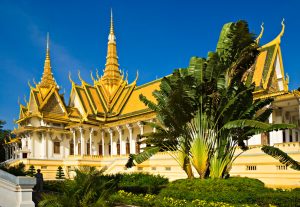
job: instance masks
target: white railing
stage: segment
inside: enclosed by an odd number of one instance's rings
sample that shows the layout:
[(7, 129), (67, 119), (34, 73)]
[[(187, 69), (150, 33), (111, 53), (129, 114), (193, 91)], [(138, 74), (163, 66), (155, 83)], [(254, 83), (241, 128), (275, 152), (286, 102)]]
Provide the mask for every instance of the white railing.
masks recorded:
[(0, 170), (0, 206), (3, 207), (33, 207), (35, 206), (33, 201), (32, 200), (32, 189), (36, 183), (36, 179), (34, 178), (23, 176), (15, 176), (4, 171)]

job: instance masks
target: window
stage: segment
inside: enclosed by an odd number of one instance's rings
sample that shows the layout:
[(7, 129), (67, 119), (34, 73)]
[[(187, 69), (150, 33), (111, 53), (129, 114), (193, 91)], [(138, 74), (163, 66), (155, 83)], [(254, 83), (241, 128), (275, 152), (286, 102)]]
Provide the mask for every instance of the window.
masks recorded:
[(87, 143), (87, 155), (90, 155), (90, 143)]
[(41, 169), (47, 169), (47, 166), (41, 166)]
[(246, 170), (249, 171), (256, 171), (257, 170), (257, 166), (253, 165), (251, 166), (246, 166)]
[(81, 143), (78, 143), (78, 155), (81, 155)]
[(99, 144), (99, 155), (102, 155), (103, 153), (102, 148), (102, 144)]
[(155, 171), (156, 169), (156, 167), (152, 167), (151, 170)]
[(171, 167), (165, 167), (166, 172), (167, 171), (171, 171)]
[(72, 143), (70, 143), (70, 155), (74, 155), (74, 144)]
[(139, 168), (136, 170), (141, 171), (143, 170), (143, 167), (137, 167)]
[(128, 138), (126, 140), (126, 154), (130, 154), (130, 144)]
[(117, 154), (120, 155), (120, 143), (118, 139), (117, 146)]
[(285, 165), (278, 165), (277, 164), (276, 169), (282, 171), (283, 170), (287, 170), (287, 166)]
[(109, 147), (108, 152), (109, 150), (109, 155), (111, 155), (111, 144), (109, 144), (108, 147)]
[(60, 142), (54, 142), (54, 153), (56, 154), (60, 154)]

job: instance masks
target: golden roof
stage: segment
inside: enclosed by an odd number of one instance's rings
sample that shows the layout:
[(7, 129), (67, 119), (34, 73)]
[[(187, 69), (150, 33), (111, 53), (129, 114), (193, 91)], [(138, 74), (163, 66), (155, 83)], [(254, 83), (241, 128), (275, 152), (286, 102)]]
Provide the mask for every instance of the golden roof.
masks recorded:
[(15, 122), (19, 123), (27, 119), (27, 118), (35, 116), (40, 117), (63, 121), (68, 120), (68, 115), (62, 95), (59, 94), (59, 88), (56, 83), (52, 73), (50, 56), (49, 51), (50, 51), (49, 46), (49, 35), (47, 35), (47, 40), (46, 55), (43, 74), (40, 83), (36, 84), (35, 87), (30, 86), (30, 97), (28, 103), (26, 103), (26, 106), (20, 104), (20, 108), (19, 119)]
[[(270, 94), (271, 93), (275, 93), (279, 91), (283, 91), (288, 92), (288, 81), (285, 77), (282, 58), (280, 45), (281, 39), (284, 33), (285, 27), (283, 20), (282, 23), (282, 29), (279, 35), (275, 39), (259, 48), (260, 53), (258, 56), (254, 65), (254, 69), (253, 73), (248, 76), (251, 78), (253, 83), (255, 83), (256, 89), (254, 93), (255, 96), (258, 97), (262, 95)], [(262, 36), (264, 28), (262, 26), (262, 30), (256, 41), (258, 43)], [(279, 86), (279, 81), (281, 82), (281, 86)]]

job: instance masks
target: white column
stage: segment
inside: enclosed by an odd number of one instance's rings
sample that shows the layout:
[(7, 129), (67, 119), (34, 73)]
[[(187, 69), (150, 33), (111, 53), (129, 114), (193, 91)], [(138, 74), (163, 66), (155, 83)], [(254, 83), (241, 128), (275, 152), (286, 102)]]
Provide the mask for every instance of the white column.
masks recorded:
[[(102, 155), (103, 157), (106, 153), (105, 152), (105, 140), (104, 136), (105, 134), (104, 130), (101, 130), (101, 135), (102, 149)], [(99, 154), (100, 156), (100, 151)]]
[(49, 135), (48, 144), (50, 145), (48, 146), (49, 152), (49, 158), (52, 158), (53, 157), (54, 147), (53, 141), (52, 138), (52, 134), (51, 133), (47, 134)]
[(42, 148), (41, 157), (44, 159), (48, 158), (47, 157), (47, 142), (46, 144), (47, 140), (46, 137), (45, 132), (41, 132), (42, 142)]
[(26, 138), (28, 138), (28, 143), (30, 144), (28, 144), (30, 149), (29, 150), (30, 152), (29, 157), (33, 158), (34, 156), (34, 142), (32, 134), (28, 134), (30, 135)]
[[(140, 130), (140, 135), (142, 136), (144, 133), (144, 126), (143, 122), (139, 121), (138, 123), (137, 121), (137, 124)], [(145, 143), (141, 144), (140, 145), (140, 150), (142, 153), (143, 149), (144, 147), (145, 149), (146, 145)]]
[(90, 155), (94, 154), (92, 152), (92, 138), (94, 130), (93, 128), (90, 128), (90, 138), (89, 142), (90, 148), (90, 153), (89, 151)]
[(111, 148), (110, 152), (111, 150), (111, 155), (116, 155), (117, 154), (116, 151), (116, 144), (113, 140), (113, 131), (110, 127), (108, 130), (110, 137), (110, 145)]
[(83, 127), (79, 127), (81, 142), (80, 140), (81, 144), (81, 156), (85, 155), (86, 154), (85, 149), (85, 143), (84, 134)]
[(126, 126), (129, 132), (129, 136), (130, 154), (134, 154), (136, 153), (135, 148), (135, 141), (133, 139), (133, 128), (132, 124), (126, 124)]
[(74, 156), (77, 155), (78, 155), (78, 149), (76, 141), (76, 133), (75, 129), (71, 129), (71, 130), (73, 137), (73, 152)]
[(120, 151), (120, 155), (125, 155), (126, 153), (126, 144), (124, 140), (123, 141), (122, 132), (122, 128), (121, 126), (117, 126), (116, 128), (119, 134)]

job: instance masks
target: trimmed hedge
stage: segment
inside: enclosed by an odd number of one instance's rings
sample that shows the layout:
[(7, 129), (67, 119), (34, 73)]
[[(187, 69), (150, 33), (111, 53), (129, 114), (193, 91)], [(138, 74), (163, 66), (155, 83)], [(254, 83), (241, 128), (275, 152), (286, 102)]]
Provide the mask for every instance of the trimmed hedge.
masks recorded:
[(168, 184), (168, 179), (163, 177), (159, 175), (152, 175), (145, 173), (133, 173), (131, 174), (121, 174), (121, 178), (119, 183), (118, 185), (118, 189), (121, 190), (138, 194), (147, 194), (145, 193), (152, 194), (158, 194), (160, 190)]
[(110, 195), (109, 202), (113, 205), (118, 204), (137, 205), (141, 207), (258, 207), (258, 205), (248, 204), (237, 204), (239, 205), (230, 204), (222, 202), (211, 202), (203, 200), (196, 199), (192, 201), (188, 201), (183, 199), (176, 199), (168, 197), (161, 198), (157, 195), (143, 194), (136, 195), (136, 194), (126, 192), (122, 190), (111, 196)]
[(178, 180), (171, 183), (159, 193), (159, 197), (163, 198), (166, 197), (171, 197), (177, 199), (184, 199), (188, 201), (192, 201), (198, 199), (210, 202), (223, 202), (231, 204), (257, 204), (260, 206), (269, 206), (269, 204), (275, 205), (281, 207), (295, 207), (300, 206), (300, 191), (298, 190), (287, 191), (279, 190), (275, 190), (264, 187), (264, 183), (256, 179), (247, 178), (243, 178), (233, 177), (234, 178), (222, 179), (194, 179)]

